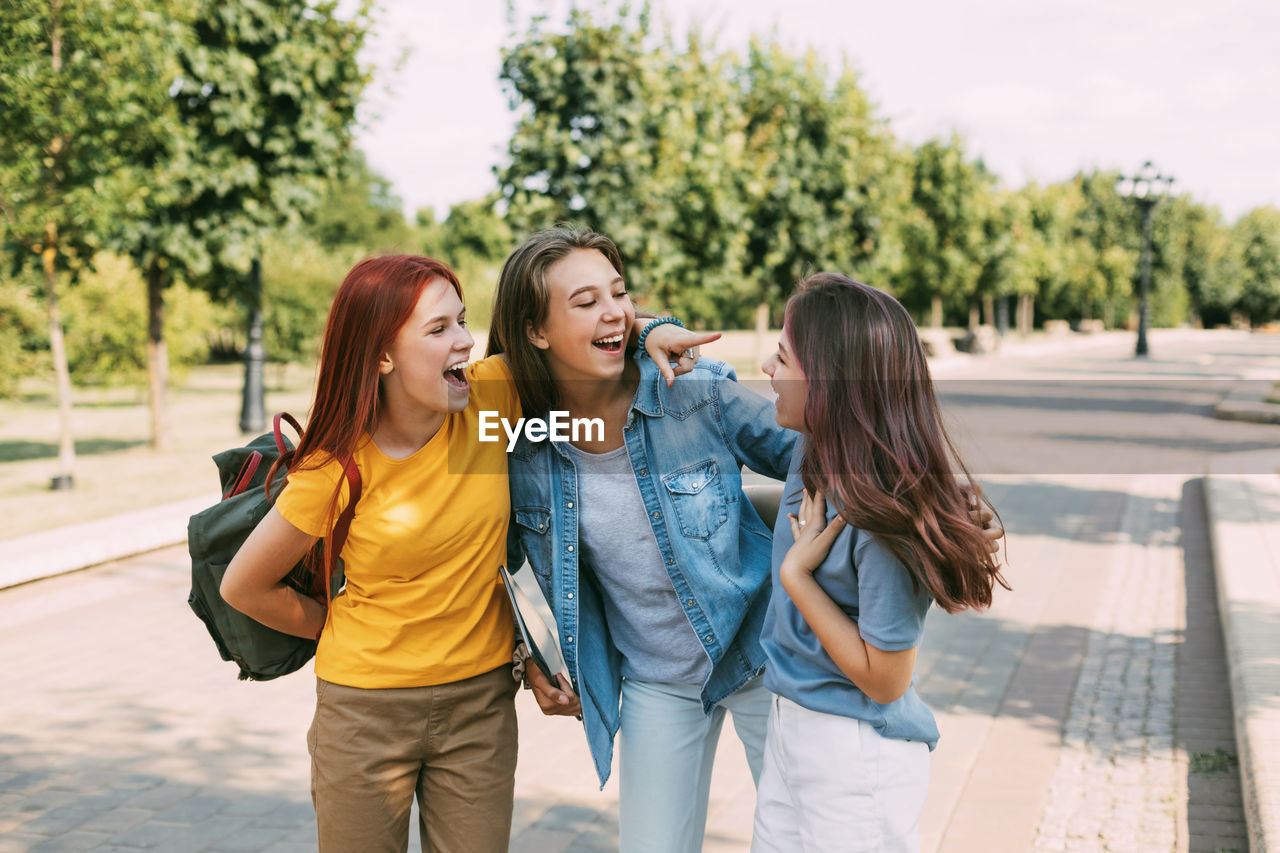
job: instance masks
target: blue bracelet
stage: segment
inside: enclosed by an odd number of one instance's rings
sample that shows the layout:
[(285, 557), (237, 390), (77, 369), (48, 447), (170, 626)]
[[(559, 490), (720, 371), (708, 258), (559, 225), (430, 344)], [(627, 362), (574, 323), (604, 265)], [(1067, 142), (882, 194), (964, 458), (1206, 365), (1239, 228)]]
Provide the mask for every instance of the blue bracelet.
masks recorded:
[(683, 322), (678, 318), (671, 316), (663, 316), (651, 320), (645, 327), (640, 334), (637, 340), (637, 348), (640, 352), (644, 351), (646, 338), (651, 330), (660, 325), (669, 323), (677, 325), (682, 328), (685, 328)]

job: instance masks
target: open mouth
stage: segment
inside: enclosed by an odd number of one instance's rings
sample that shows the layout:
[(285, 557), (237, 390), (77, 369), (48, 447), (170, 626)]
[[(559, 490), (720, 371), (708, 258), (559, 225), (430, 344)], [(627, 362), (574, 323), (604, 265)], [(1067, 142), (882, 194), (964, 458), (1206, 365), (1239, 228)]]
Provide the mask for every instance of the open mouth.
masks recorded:
[(468, 389), (469, 385), (465, 372), (466, 364), (465, 362), (456, 365), (444, 371), (444, 376), (448, 384), (452, 387), (462, 390)]
[(607, 353), (617, 353), (621, 351), (623, 344), (623, 335), (619, 333), (592, 341), (593, 346)]

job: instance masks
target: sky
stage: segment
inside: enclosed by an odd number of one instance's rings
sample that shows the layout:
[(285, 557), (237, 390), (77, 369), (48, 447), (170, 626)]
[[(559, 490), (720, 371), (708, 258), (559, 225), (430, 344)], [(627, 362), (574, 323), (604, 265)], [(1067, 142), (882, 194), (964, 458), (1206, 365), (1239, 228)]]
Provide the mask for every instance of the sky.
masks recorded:
[[(742, 49), (753, 34), (774, 38), (796, 55), (811, 48), (833, 69), (847, 62), (898, 138), (914, 143), (955, 132), (963, 135), (970, 156), (981, 157), (1006, 186), (1059, 181), (1092, 167), (1136, 171), (1146, 159), (1176, 180), (1174, 190), (1219, 208), (1229, 221), (1262, 204), (1280, 207), (1280, 4), (1271, 0), (1003, 0), (872, 2), (858, 0), (653, 0), (652, 9), (681, 33), (696, 20), (726, 48)], [(391, 180), (408, 213), (430, 205), (442, 219), (450, 206), (496, 189), (493, 167), (500, 162), (516, 118), (498, 79), (501, 46), (510, 40), (506, 0), (385, 0), (366, 56), (381, 69), (371, 89), (359, 141), (374, 169)], [(563, 21), (567, 2), (517, 2), (520, 15), (545, 8), (552, 22)], [(588, 9), (601, 0), (579, 0)]]

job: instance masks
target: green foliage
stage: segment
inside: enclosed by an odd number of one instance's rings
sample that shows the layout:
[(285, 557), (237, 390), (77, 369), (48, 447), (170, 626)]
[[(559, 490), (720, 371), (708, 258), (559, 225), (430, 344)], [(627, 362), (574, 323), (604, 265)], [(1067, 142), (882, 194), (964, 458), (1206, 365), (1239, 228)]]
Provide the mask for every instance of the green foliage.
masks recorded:
[(1101, 317), (1106, 327), (1113, 327), (1118, 319), (1125, 320), (1132, 304), (1132, 283), (1138, 273), (1140, 233), (1134, 232), (1134, 215), (1132, 203), (1115, 192), (1116, 172), (1096, 172), (1078, 173), (1072, 182), (1083, 199), (1083, 205), (1073, 226), (1074, 237), (1079, 245), (1078, 275), (1082, 287), (1075, 308), (1085, 317)]
[[(246, 286), (251, 262), (260, 255), (262, 235), (273, 228), (296, 223), (319, 203), (327, 183), (348, 161), (357, 105), (369, 79), (369, 70), (359, 64), (358, 55), (370, 24), (367, 5), (348, 18), (339, 17), (336, 2), (303, 0), (201, 0), (189, 8), (190, 37), (177, 45), (178, 74), (171, 88), (177, 115), (190, 137), (170, 153), (164, 184), (171, 189), (144, 218), (158, 225), (135, 235), (135, 254), (149, 253), (181, 264), (188, 279), (200, 283), (219, 297), (229, 293), (253, 299)], [(182, 246), (199, 247), (199, 252), (182, 253)]]
[(743, 277), (757, 287), (748, 303), (766, 300), (776, 321), (797, 278), (822, 270), (838, 271), (892, 288), (901, 250), (893, 243), (902, 233), (888, 226), (902, 219), (900, 208), (908, 189), (907, 163), (852, 71), (845, 67), (835, 77), (812, 53), (793, 58), (777, 44), (752, 43), (739, 76), (747, 142), (745, 188), (748, 241)]
[[(301, 234), (289, 232), (267, 241), (263, 254), (264, 346), (272, 361), (312, 363), (316, 360), (330, 304), (339, 285), (350, 268), (368, 253), (361, 247), (325, 247)], [(244, 318), (236, 311), (235, 322), (238, 331)]]
[[(88, 385), (135, 385), (144, 382), (147, 365), (147, 296), (140, 272), (130, 260), (107, 252), (97, 254), (93, 270), (83, 274), (79, 286), (68, 291), (63, 303), (70, 370), (77, 383)], [(219, 313), (206, 294), (179, 283), (170, 288), (165, 323), (166, 342), (170, 363), (178, 370), (205, 362), (210, 351), (206, 331), (216, 325)]]
[(368, 251), (405, 251), (412, 232), (403, 215), (401, 199), (393, 192), (390, 181), (370, 169), (363, 152), (353, 150), (339, 175), (328, 180), (322, 200), (306, 217), (305, 230), (320, 244), (328, 247), (345, 246), (359, 246)]
[(165, 97), (161, 69), (172, 27), (154, 3), (117, 3), (110, 0), (63, 0), (57, 4), (36, 0), (10, 0), (0, 22), (0, 113), (0, 204), (11, 239), (31, 251), (18, 257), (32, 260), (45, 251), (53, 269), (79, 271), (91, 259), (110, 223), (119, 216), (123, 197), (132, 180), (128, 160), (135, 149), (148, 146), (167, 129), (154, 117)]
[[(993, 202), (990, 197), (993, 180), (981, 163), (966, 159), (963, 141), (954, 136), (947, 140), (929, 140), (915, 150), (910, 167), (910, 196), (902, 231), (905, 261), (897, 278), (899, 296), (909, 310), (921, 314), (935, 296), (942, 298), (945, 311), (953, 316), (965, 309), (978, 292), (984, 265), (988, 260), (983, 238)], [(1033, 203), (1033, 226), (1036, 221)]]
[(869, 264), (881, 245), (880, 206), (887, 197), (894, 155), (889, 134), (874, 117), (853, 73), (845, 71), (832, 84), (829, 72), (811, 55), (796, 60), (776, 45), (754, 44), (745, 59), (719, 49), (695, 30), (683, 43), (652, 33), (647, 8), (633, 14), (625, 6), (610, 20), (575, 7), (561, 29), (534, 18), (519, 42), (504, 51), (503, 81), (521, 117), (508, 148), (510, 162), (498, 175), (516, 238), (560, 220), (574, 220), (607, 233), (620, 246), (632, 291), (697, 323), (740, 324), (749, 321), (758, 302), (768, 301), (776, 313), (797, 277), (823, 267), (852, 271)]
[(1240, 218), (1231, 230), (1232, 240), (1238, 253), (1242, 273), (1240, 295), (1237, 304), (1238, 309), (1248, 316), (1252, 325), (1258, 326), (1280, 318), (1280, 210), (1269, 206), (1254, 209)]
[(1182, 226), (1176, 235), (1179, 240), (1180, 270), (1173, 276), (1185, 285), (1190, 309), (1207, 328), (1229, 323), (1231, 313), (1240, 299), (1243, 274), (1239, 255), (1234, 249), (1229, 232), (1217, 211), (1186, 198), (1178, 198), (1169, 207), (1178, 208), (1177, 217)]
[[(1033, 296), (1038, 319), (1102, 319), (1107, 327), (1126, 322), (1136, 307), (1143, 236), (1138, 206), (1115, 193), (1115, 172), (1093, 171), (1055, 183), (1000, 190), (980, 160), (969, 158), (959, 137), (931, 140), (912, 150), (898, 144), (847, 67), (834, 73), (810, 54), (796, 55), (767, 40), (753, 42), (744, 55), (719, 49), (697, 30), (680, 39), (651, 25), (648, 9), (605, 2), (571, 9), (561, 24), (535, 16), (503, 52), (502, 78), (519, 119), (498, 177), (513, 238), (566, 219), (606, 232), (619, 244), (632, 292), (703, 325), (746, 325), (764, 300), (775, 322), (796, 278), (820, 269), (837, 269), (896, 292), (919, 317), (939, 297), (950, 322), (962, 321), (968, 308), (987, 297)], [(1274, 266), (1277, 227), (1270, 214), (1251, 215), (1229, 230), (1211, 211), (1183, 196), (1162, 202), (1153, 212), (1150, 315), (1154, 325), (1181, 325), (1195, 312), (1210, 324), (1244, 309), (1259, 323), (1277, 315)], [(433, 211), (421, 211), (419, 223), (448, 257)]]
[(1192, 755), (1189, 764), (1190, 772), (1201, 774), (1220, 773), (1232, 771), (1238, 766), (1238, 755), (1228, 752), (1219, 747), (1210, 752), (1199, 752)]
[(34, 279), (29, 274), (14, 278), (0, 279), (0, 399), (17, 395), (19, 381), (23, 378), (47, 371), (47, 356), (48, 340)]
[(512, 247), (513, 235), (507, 222), (495, 212), (496, 196), (491, 196), (451, 206), (449, 217), (432, 231), (431, 248), (427, 254), (435, 254), (452, 266), (460, 264), (467, 260), (501, 262)]

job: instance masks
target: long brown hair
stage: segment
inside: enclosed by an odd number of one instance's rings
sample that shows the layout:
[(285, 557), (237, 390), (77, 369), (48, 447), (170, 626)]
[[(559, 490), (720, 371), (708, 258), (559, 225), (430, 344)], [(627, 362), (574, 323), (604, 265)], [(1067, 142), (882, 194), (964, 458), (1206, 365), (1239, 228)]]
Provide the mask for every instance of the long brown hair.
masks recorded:
[[(806, 490), (821, 489), (832, 497), (847, 523), (878, 536), (946, 612), (990, 606), (995, 582), (1009, 589), (982, 530), (970, 518), (966, 495), (973, 481), (941, 422), (927, 362), (913, 322), (901, 303), (885, 292), (834, 273), (819, 273), (802, 280), (786, 306), (785, 323), (795, 355), (807, 381), (804, 421), (808, 434), (801, 472)], [(964, 477), (958, 480), (952, 463)]]
[[(319, 467), (331, 459), (351, 459), (363, 437), (374, 430), (382, 402), (378, 363), (391, 346), (399, 330), (410, 318), (424, 289), (433, 278), (444, 278), (462, 299), (461, 285), (452, 270), (440, 261), (417, 255), (388, 255), (361, 260), (346, 276), (333, 299), (323, 336), (315, 395), (307, 423), (296, 449), (277, 458), (267, 477), (268, 490), (282, 464), (287, 469), (295, 458), (299, 461), (294, 470)], [(332, 527), (338, 495), (335, 491), (328, 527)]]
[(529, 339), (528, 330), (540, 328), (548, 316), (550, 293), (546, 277), (548, 268), (574, 250), (583, 249), (599, 251), (621, 276), (623, 269), (620, 253), (611, 239), (584, 227), (563, 225), (535, 233), (513, 250), (504, 263), (497, 286), (487, 346), (487, 356), (506, 352), (525, 417), (539, 416), (559, 406), (559, 393), (543, 353)]

